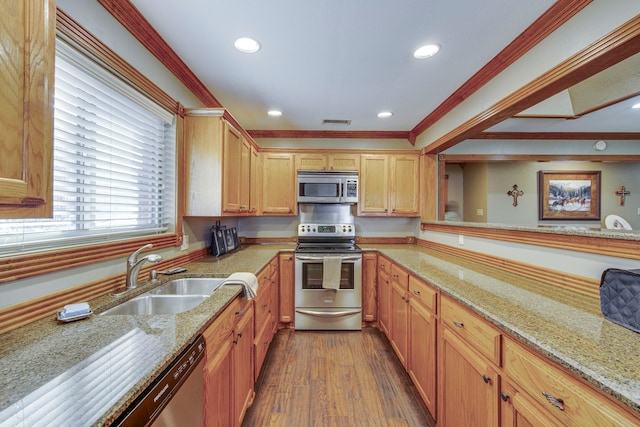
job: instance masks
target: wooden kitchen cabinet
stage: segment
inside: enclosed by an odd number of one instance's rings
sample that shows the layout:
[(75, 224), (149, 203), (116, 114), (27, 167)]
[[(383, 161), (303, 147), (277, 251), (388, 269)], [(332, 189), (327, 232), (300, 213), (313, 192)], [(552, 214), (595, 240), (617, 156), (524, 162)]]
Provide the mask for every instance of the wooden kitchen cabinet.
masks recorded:
[(378, 261), (378, 292), (379, 296), (378, 303), (378, 321), (381, 330), (389, 337), (391, 331), (390, 327), (391, 323), (391, 288), (392, 284), (391, 279), (391, 261), (387, 258), (383, 256), (379, 256)]
[(281, 253), (279, 256), (279, 289), (280, 293), (279, 298), (279, 305), (280, 323), (291, 324), (294, 322), (294, 288), (295, 284), (294, 263), (294, 253)]
[(360, 196), (358, 206), (358, 215), (365, 216), (419, 216), (419, 155), (361, 154), (360, 184)]
[(223, 212), (228, 213), (236, 213), (241, 211), (241, 200), (240, 202), (241, 182), (246, 178), (242, 176), (242, 156), (243, 146), (241, 133), (228, 122), (223, 120), (223, 191), (222, 196)]
[(409, 276), (409, 328), (408, 373), (432, 416), (437, 420), (437, 401), (436, 397), (437, 387), (437, 320), (436, 316), (437, 298), (437, 291), (421, 280), (413, 276)]
[(359, 171), (360, 165), (360, 155), (351, 153), (331, 153), (333, 154), (322, 152), (309, 152), (296, 155), (296, 170), (340, 170)]
[(274, 215), (293, 216), (297, 215), (295, 183), (296, 176), (294, 155), (289, 153), (272, 153), (268, 152), (263, 154), (263, 187), (262, 210), (262, 215)]
[(245, 414), (247, 410), (252, 403), (255, 395), (254, 388), (254, 362), (253, 358), (254, 330), (254, 308), (251, 302), (247, 301), (238, 317), (238, 321), (234, 331), (233, 365), (232, 369), (233, 379), (234, 403), (234, 426), (240, 427)]
[(256, 148), (252, 144), (250, 154), (251, 157), (250, 162), (250, 176), (249, 199), (249, 213), (255, 215), (259, 215), (261, 211), (262, 189), (263, 174), (262, 157)]
[(375, 252), (364, 252), (362, 256), (362, 317), (365, 322), (375, 322), (377, 319), (377, 268), (377, 261), (378, 257)]
[(389, 339), (394, 350), (403, 366), (407, 369), (408, 340), (409, 338), (409, 302), (408, 289), (409, 273), (392, 262), (391, 268), (390, 305), (391, 314)]
[(3, 5), (0, 29), (3, 68), (0, 74), (0, 108), (2, 119), (0, 123), (1, 146), (0, 167), (0, 218), (43, 218), (52, 216), (53, 208), (53, 139), (55, 27), (56, 8), (54, 0), (6, 0)]

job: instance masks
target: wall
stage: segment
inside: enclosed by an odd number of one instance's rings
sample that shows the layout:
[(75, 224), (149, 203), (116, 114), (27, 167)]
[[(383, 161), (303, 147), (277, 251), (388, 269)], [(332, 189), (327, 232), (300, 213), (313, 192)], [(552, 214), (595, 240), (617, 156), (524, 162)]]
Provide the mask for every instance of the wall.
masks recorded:
[(470, 222), (486, 222), (487, 202), (488, 171), (486, 163), (469, 163), (464, 165), (464, 179), (463, 183), (464, 193), (463, 197), (464, 201), (464, 211), (463, 220)]

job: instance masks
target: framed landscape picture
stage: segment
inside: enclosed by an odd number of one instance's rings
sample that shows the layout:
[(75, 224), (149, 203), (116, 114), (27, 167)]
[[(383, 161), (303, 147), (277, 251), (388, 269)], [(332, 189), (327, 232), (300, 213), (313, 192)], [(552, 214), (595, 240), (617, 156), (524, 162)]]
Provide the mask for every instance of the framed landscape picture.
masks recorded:
[(600, 171), (538, 171), (539, 220), (600, 220)]

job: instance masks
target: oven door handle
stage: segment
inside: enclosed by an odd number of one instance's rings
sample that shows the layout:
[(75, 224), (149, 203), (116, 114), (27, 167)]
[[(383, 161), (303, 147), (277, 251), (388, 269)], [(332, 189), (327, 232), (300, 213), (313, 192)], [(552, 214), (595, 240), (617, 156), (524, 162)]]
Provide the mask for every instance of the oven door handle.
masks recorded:
[[(311, 256), (295, 255), (296, 259), (301, 260), (312, 260), (317, 261), (322, 260), (325, 258), (322, 256)], [(341, 258), (342, 261), (356, 261), (361, 260), (361, 256), (346, 256)]]
[(296, 309), (296, 312), (312, 316), (319, 317), (331, 318), (342, 317), (359, 314), (361, 311), (361, 309), (351, 310), (335, 311), (329, 312), (319, 311), (300, 309)]

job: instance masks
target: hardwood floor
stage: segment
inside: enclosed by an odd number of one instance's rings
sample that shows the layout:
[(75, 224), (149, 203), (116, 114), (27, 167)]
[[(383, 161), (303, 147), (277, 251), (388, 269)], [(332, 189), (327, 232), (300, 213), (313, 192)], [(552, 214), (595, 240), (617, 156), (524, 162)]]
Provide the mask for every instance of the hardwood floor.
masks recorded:
[(256, 399), (244, 418), (243, 427), (270, 426), (302, 427), (307, 426), (361, 426), (365, 427), (384, 426), (435, 426), (435, 423), (383, 334), (375, 329), (368, 328), (362, 331), (341, 331), (337, 332), (280, 330), (276, 336), (256, 386)]

